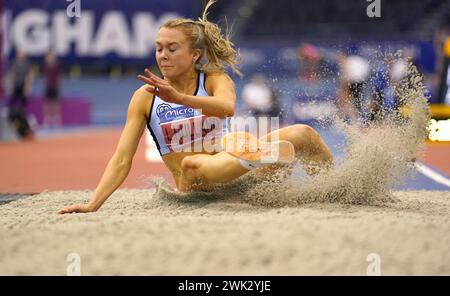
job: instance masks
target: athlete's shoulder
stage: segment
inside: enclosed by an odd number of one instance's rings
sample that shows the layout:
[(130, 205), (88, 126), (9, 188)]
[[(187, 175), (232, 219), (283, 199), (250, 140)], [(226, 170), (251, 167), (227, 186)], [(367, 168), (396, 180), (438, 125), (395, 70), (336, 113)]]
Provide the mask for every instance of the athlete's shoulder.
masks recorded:
[(230, 76), (226, 73), (222, 72), (207, 72), (209, 73), (205, 73), (206, 77), (205, 86), (206, 90), (209, 92), (216, 88), (220, 85), (229, 85), (234, 88), (234, 83)]
[(152, 100), (154, 95), (147, 91), (146, 89), (153, 86), (150, 86), (145, 84), (136, 89), (133, 95), (134, 96), (142, 97), (142, 98), (146, 99), (150, 99)]
[(231, 78), (227, 73), (223, 72), (205, 72), (205, 76), (209, 79), (225, 79), (231, 81), (233, 80)]
[(154, 95), (146, 90), (148, 88), (153, 86), (143, 85), (142, 86), (136, 89), (132, 97), (132, 100), (135, 100), (140, 102), (141, 103), (148, 102), (152, 102), (154, 99)]
[(149, 92), (145, 89), (149, 87), (148, 85), (142, 85), (142, 86), (135, 90), (132, 97), (130, 102), (130, 106), (133, 106), (134, 108), (139, 110), (145, 114), (147, 114), (149, 110), (151, 102), (154, 100), (154, 95)]

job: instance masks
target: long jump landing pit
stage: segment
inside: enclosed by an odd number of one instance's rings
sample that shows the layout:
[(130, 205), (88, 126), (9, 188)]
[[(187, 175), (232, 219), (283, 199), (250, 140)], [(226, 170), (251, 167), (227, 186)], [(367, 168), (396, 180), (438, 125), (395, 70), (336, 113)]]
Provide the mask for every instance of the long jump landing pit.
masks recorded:
[(399, 191), (392, 193), (398, 200), (378, 206), (363, 206), (326, 203), (305, 204), (300, 207), (264, 208), (250, 205), (242, 202), (226, 200), (186, 202), (162, 199), (154, 194), (154, 189), (121, 189), (113, 194), (98, 212), (85, 214), (56, 215), (58, 209), (69, 204), (86, 201), (92, 191), (45, 191), (27, 198), (14, 200), (0, 206), (0, 275), (65, 275), (71, 261), (67, 261), (69, 254), (79, 254), (82, 275), (365, 275), (373, 254), (379, 255), (381, 275), (450, 275), (450, 191)]

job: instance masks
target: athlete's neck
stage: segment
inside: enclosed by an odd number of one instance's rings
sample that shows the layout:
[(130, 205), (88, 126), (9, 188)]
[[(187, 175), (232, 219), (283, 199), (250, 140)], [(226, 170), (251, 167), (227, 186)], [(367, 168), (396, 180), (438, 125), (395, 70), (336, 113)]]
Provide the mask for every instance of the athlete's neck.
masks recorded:
[(194, 95), (194, 93), (197, 87), (198, 75), (200, 74), (195, 70), (187, 72), (186, 73), (180, 76), (171, 78), (165, 77), (165, 79), (169, 82), (171, 86), (175, 88), (178, 92), (189, 95)]

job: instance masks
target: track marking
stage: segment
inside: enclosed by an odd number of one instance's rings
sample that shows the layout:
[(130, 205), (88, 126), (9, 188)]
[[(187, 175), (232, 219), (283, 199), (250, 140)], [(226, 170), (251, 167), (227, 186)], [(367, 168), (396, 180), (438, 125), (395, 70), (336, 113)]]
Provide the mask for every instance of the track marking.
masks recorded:
[(445, 176), (435, 171), (429, 167), (421, 163), (417, 162), (415, 164), (415, 168), (421, 173), (427, 177), (438, 183), (439, 183), (448, 187), (450, 187), (450, 179), (449, 179)]

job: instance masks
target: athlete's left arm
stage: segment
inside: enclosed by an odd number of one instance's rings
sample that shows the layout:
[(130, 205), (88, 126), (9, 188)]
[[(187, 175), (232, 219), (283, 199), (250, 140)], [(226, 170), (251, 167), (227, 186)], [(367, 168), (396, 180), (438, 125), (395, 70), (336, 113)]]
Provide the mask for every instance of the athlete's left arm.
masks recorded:
[(197, 109), (201, 109), (202, 113), (208, 116), (214, 116), (222, 118), (234, 115), (236, 98), (234, 83), (228, 75), (224, 73), (214, 73), (208, 74), (206, 84), (206, 90), (210, 96), (194, 96), (181, 93), (177, 91), (166, 81), (158, 77), (146, 69), (145, 72), (147, 76), (139, 75), (138, 78), (152, 87), (145, 89), (149, 92), (158, 96), (162, 99), (168, 102), (184, 105)]

